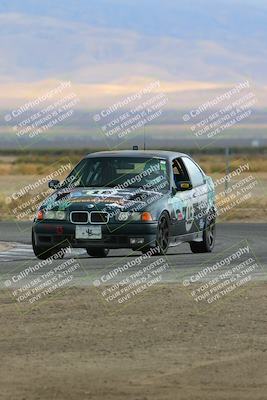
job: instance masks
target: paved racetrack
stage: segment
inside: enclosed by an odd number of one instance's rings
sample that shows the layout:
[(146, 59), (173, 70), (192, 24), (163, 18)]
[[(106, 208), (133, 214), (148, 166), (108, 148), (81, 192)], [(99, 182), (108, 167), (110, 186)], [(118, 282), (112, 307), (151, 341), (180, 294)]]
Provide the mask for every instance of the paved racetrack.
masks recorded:
[[(244, 247), (247, 241), (260, 267), (253, 274), (253, 279), (265, 279), (267, 267), (267, 248), (266, 244), (267, 230), (267, 224), (261, 224), (249, 223), (245, 224), (239, 223), (224, 223), (222, 224), (217, 224), (217, 239), (215, 248), (213, 254), (192, 254), (188, 244), (184, 244), (177, 247), (170, 248), (166, 257), (166, 260), (169, 267), (162, 276), (162, 282), (178, 282), (188, 275), (196, 273), (206, 265), (214, 263), (236, 251), (237, 248)], [(0, 242), (10, 243), (9, 247), (3, 245), (0, 254), (0, 277), (2, 281), (10, 278), (15, 271), (23, 270), (27, 267), (36, 265), (38, 261), (33, 255), (30, 243), (31, 223), (24, 223), (19, 225), (9, 222), (2, 222), (0, 225)], [(126, 249), (122, 250), (111, 250), (107, 259), (100, 259), (87, 256), (84, 250), (73, 250), (71, 254), (66, 254), (64, 260), (73, 257), (78, 261), (81, 267), (75, 273), (75, 278), (73, 282), (77, 285), (79, 278), (83, 277), (82, 284), (88, 285), (92, 284), (92, 280), (101, 275), (105, 272), (126, 264), (129, 260), (133, 260), (137, 257), (142, 256), (140, 252), (132, 252)], [(135, 265), (125, 272), (126, 275), (140, 269), (139, 265)], [(49, 270), (50, 266), (44, 266), (42, 273)], [(233, 260), (231, 265), (238, 264), (239, 260)], [(143, 265), (151, 263), (151, 260), (145, 260)], [(53, 261), (56, 264), (63, 260)], [(152, 257), (153, 261), (159, 257)]]

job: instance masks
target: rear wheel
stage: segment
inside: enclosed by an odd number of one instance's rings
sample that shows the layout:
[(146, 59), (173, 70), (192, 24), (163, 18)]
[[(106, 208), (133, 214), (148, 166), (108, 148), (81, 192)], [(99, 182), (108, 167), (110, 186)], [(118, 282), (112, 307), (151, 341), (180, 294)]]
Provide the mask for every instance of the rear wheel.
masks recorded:
[(95, 257), (102, 258), (107, 256), (109, 252), (109, 249), (105, 248), (88, 248), (86, 249), (89, 256)]
[(203, 240), (200, 242), (189, 242), (192, 253), (199, 253), (212, 252), (213, 249), (215, 244), (216, 232), (216, 225), (215, 221), (212, 221), (203, 232)]

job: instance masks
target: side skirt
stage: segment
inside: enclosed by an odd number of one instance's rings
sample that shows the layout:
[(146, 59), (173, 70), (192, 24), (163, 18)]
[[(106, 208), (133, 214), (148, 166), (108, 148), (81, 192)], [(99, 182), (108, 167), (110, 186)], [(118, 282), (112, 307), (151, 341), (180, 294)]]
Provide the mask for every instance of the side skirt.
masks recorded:
[(176, 246), (182, 243), (187, 242), (193, 241), (200, 242), (203, 240), (203, 231), (199, 231), (199, 232), (192, 233), (178, 236), (174, 236), (170, 238), (170, 242), (169, 246), (172, 247)]

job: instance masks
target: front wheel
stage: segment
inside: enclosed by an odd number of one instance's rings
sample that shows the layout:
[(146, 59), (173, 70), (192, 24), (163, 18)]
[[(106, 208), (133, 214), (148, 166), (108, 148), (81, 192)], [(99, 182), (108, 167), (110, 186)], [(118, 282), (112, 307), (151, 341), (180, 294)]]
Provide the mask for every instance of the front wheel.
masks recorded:
[(169, 247), (170, 235), (170, 220), (169, 216), (167, 212), (163, 212), (159, 219), (158, 224), (156, 240), (156, 247), (144, 247), (140, 249), (143, 254), (147, 254), (150, 250), (152, 256), (163, 255), (167, 253)]
[(167, 253), (169, 246), (169, 241), (170, 221), (169, 216), (166, 211), (161, 216), (158, 223), (157, 241), (157, 245), (159, 248), (159, 254), (163, 255)]
[(212, 252), (213, 249), (215, 244), (216, 232), (216, 225), (215, 221), (212, 221), (203, 232), (203, 240), (200, 242), (189, 242), (192, 253), (199, 253)]
[(103, 258), (107, 256), (109, 252), (109, 249), (105, 248), (87, 248), (86, 250), (89, 256), (100, 258)]

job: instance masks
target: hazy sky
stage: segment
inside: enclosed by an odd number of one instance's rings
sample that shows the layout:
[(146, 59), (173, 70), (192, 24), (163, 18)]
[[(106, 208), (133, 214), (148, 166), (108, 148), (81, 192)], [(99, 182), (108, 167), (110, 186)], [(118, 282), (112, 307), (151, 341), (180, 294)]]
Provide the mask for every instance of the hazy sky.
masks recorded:
[[(0, 90), (0, 106), (11, 97), (19, 99), (53, 85), (57, 80), (71, 80), (83, 98), (89, 89), (91, 95), (104, 93), (115, 94), (120, 87), (124, 92), (153, 79), (159, 79), (169, 87), (178, 88), (186, 88), (195, 95), (199, 89), (226, 86), (247, 79), (262, 90), (266, 86), (267, 54), (267, 5), (265, 1), (203, 0), (188, 1), (166, 0), (0, 0)], [(10, 95), (3, 99), (3, 90)]]

